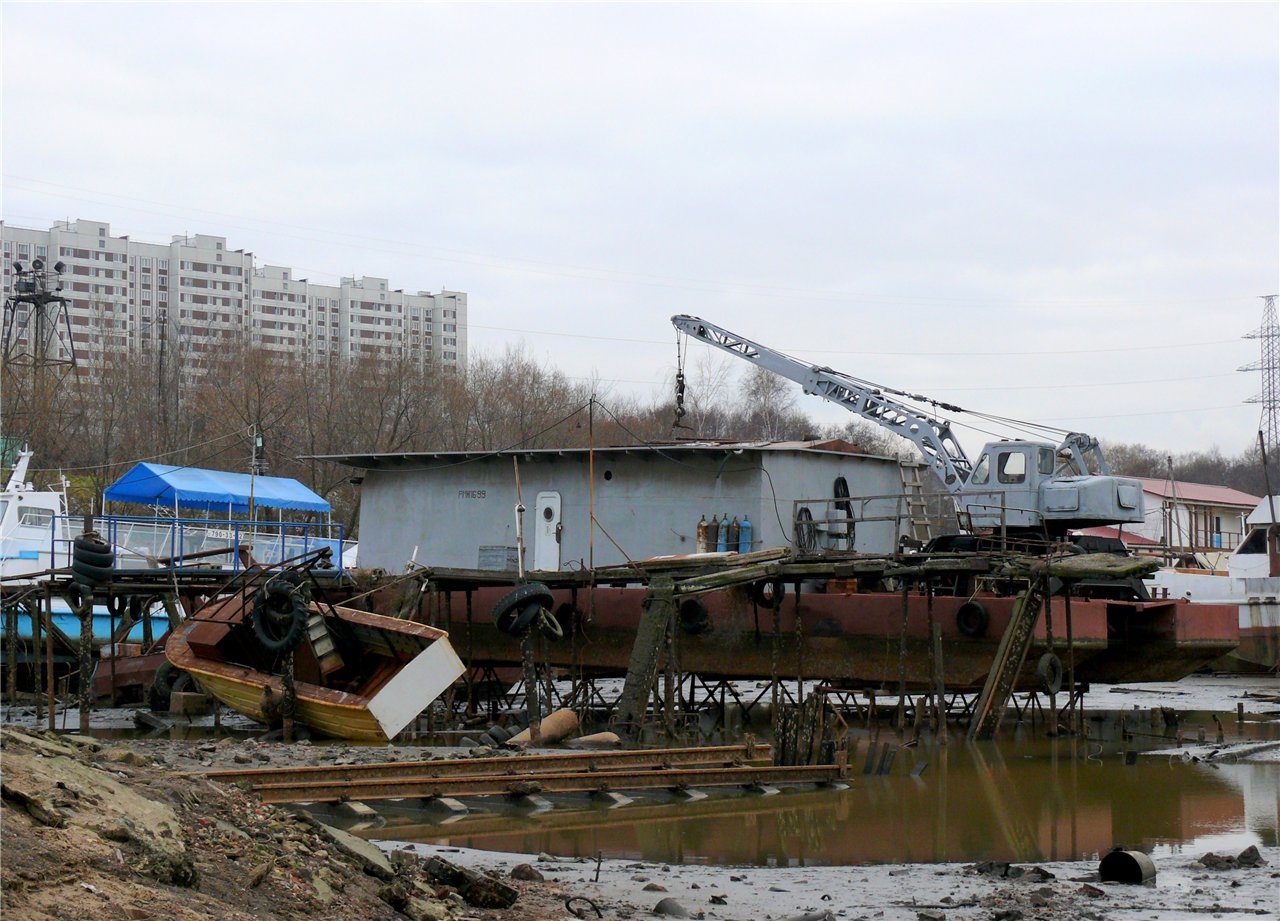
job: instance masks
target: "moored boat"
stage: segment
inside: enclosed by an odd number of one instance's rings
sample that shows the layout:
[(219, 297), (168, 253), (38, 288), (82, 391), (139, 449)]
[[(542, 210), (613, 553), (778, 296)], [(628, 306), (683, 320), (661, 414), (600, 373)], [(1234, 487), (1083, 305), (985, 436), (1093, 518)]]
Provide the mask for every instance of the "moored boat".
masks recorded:
[[(292, 665), (293, 688), (296, 696), (295, 720), (326, 736), (380, 744), (396, 736), (465, 670), (442, 629), (341, 606), (308, 603), (294, 595), (277, 618), (270, 609), (272, 582), (254, 592), (248, 589), (205, 606), (168, 639), (165, 651), (169, 662), (192, 675), (206, 692), (244, 715), (269, 725), (280, 722), (285, 692), (284, 670)], [(277, 598), (290, 594), (288, 589), (279, 589)], [(281, 629), (273, 634), (272, 619)]]

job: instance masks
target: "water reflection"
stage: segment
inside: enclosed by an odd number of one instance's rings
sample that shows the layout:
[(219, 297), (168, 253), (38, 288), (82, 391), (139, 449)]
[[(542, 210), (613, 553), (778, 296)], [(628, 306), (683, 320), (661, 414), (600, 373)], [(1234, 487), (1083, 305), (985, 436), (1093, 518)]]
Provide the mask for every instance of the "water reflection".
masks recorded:
[[(855, 770), (849, 790), (794, 790), (774, 796), (719, 794), (693, 803), (674, 802), (663, 794), (649, 794), (630, 806), (610, 810), (585, 807), (583, 798), (559, 797), (555, 810), (533, 816), (483, 800), (472, 805), (489, 811), (446, 825), (426, 823), (420, 811), (390, 816), (387, 827), (368, 831), (378, 837), (426, 841), (494, 850), (574, 856), (608, 856), (660, 861), (752, 865), (796, 865), (966, 861), (986, 859), (1029, 861), (1096, 857), (1118, 843), (1145, 850), (1192, 848), (1211, 837), (1218, 848), (1277, 843), (1280, 764), (1191, 764), (1179, 758), (1143, 757), (1127, 766), (1118, 747), (1073, 740), (1014, 741), (997, 744), (934, 744), (901, 751), (892, 777), (861, 775), (868, 740), (855, 750)], [(910, 777), (911, 767), (926, 761), (922, 777)]]

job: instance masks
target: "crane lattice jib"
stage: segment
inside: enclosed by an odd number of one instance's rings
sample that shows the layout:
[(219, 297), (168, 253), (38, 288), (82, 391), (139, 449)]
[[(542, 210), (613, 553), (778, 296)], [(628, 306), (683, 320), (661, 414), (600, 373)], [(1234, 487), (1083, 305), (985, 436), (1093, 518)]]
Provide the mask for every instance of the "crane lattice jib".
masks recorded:
[[(970, 475), (973, 467), (946, 421), (926, 416), (909, 406), (886, 397), (883, 391), (826, 367), (808, 365), (785, 354), (735, 334), (710, 322), (687, 315), (672, 316), (673, 326), (691, 337), (719, 348), (802, 385), (806, 393), (815, 394), (914, 443), (951, 492), (958, 492)], [(942, 404), (934, 404), (948, 410), (961, 411), (958, 407)]]

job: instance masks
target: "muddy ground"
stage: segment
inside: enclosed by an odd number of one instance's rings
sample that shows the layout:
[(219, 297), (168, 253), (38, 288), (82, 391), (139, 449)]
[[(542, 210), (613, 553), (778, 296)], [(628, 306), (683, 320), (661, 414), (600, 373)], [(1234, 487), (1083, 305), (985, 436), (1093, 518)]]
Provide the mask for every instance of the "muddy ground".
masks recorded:
[[(124, 743), (31, 733), (8, 727), (0, 737), (4, 797), (0, 809), (0, 906), (6, 918), (77, 919), (221, 918), (480, 919), (499, 921), (571, 918), (565, 900), (586, 896), (609, 918), (690, 917), (731, 921), (807, 918), (1020, 921), (1081, 919), (1280, 917), (1280, 847), (1261, 848), (1261, 865), (1238, 868), (1203, 866), (1197, 852), (1159, 858), (1155, 885), (1125, 886), (1098, 883), (1096, 861), (1060, 862), (1021, 867), (905, 864), (864, 867), (740, 868), (601, 861), (568, 859), (380, 842), (381, 851), (260, 801), (252, 794), (187, 773), (219, 767), (422, 758), (422, 748), (289, 745), (244, 739), (209, 741), (134, 740)], [(424, 861), (434, 855), (500, 877), (519, 891), (516, 905), (506, 910), (476, 908), (428, 874)], [(513, 880), (509, 874), (520, 863), (530, 863), (544, 880)], [(597, 916), (587, 901), (570, 904), (588, 917)], [(653, 914), (665, 898), (667, 909), (675, 914)]]

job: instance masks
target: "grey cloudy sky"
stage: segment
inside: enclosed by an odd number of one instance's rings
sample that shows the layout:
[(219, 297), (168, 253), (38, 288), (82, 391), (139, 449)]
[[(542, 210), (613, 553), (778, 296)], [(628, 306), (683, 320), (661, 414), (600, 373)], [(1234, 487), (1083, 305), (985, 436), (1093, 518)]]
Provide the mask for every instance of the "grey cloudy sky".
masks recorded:
[[(159, 242), (181, 231), (212, 233), (322, 283), (353, 273), (388, 277), (396, 287), (469, 292), (472, 352), (519, 341), (571, 375), (599, 375), (614, 393), (664, 394), (676, 358), (671, 313), (696, 313), (769, 345), (871, 379), (977, 409), (1177, 451), (1218, 446), (1235, 454), (1257, 431), (1260, 378), (1234, 370), (1258, 356), (1259, 296), (1280, 290), (1280, 17), (1277, 4), (673, 5), (17, 4), (3, 4), (3, 218), (24, 227), (77, 217), (110, 221), (114, 232)], [(844, 421), (841, 411), (808, 397), (799, 404), (824, 421)]]

